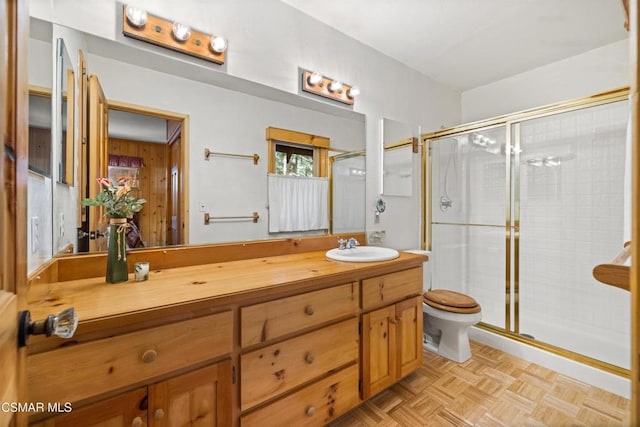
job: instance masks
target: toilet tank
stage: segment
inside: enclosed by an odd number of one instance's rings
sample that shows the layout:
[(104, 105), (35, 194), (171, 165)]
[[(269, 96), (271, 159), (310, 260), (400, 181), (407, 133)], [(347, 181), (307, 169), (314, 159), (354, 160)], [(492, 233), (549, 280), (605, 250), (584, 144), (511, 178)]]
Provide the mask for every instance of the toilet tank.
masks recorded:
[(431, 265), (433, 264), (429, 261), (432, 261), (432, 252), (427, 250), (408, 250), (404, 252), (406, 252), (428, 256), (430, 260), (423, 262), (423, 292), (430, 290), (431, 286), (432, 276)]

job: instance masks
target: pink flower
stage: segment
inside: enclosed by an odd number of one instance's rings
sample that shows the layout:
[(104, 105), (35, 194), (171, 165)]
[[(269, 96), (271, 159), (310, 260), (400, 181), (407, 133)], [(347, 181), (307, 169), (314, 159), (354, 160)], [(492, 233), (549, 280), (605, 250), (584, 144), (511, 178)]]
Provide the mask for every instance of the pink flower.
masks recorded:
[(107, 188), (112, 188), (113, 186), (109, 179), (105, 178), (97, 178), (97, 183), (98, 181), (99, 186)]

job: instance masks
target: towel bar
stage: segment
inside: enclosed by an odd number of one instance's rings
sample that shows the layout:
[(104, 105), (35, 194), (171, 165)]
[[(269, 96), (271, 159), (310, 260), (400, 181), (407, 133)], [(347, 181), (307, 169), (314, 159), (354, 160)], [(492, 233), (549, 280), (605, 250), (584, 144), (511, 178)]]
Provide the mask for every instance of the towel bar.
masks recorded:
[(630, 291), (630, 267), (626, 265), (623, 265), (631, 255), (631, 242), (627, 241), (624, 245), (623, 251), (614, 258), (611, 263), (597, 265), (593, 270), (593, 275), (599, 282)]

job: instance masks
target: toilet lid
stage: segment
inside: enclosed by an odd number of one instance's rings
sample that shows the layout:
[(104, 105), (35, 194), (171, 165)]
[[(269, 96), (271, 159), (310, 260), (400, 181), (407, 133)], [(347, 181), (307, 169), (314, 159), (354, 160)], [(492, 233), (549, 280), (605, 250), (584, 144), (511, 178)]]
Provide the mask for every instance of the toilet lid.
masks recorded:
[(424, 303), (434, 308), (449, 312), (467, 314), (477, 313), (481, 311), (480, 305), (471, 297), (457, 292), (441, 289), (436, 289), (424, 293), (423, 297)]

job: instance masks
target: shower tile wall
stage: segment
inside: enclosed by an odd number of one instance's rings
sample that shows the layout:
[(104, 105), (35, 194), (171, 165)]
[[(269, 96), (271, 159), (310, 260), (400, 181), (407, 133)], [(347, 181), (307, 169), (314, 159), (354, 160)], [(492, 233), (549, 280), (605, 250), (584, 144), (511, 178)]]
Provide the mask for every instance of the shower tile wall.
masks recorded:
[(624, 197), (625, 139), (629, 107), (626, 101), (523, 122), (521, 126), (521, 165), (520, 198), (521, 215), (520, 238), (520, 332), (532, 335), (538, 340), (626, 368), (630, 368), (630, 301), (628, 292), (602, 284), (593, 278), (592, 271), (596, 265), (609, 262), (622, 250)]

